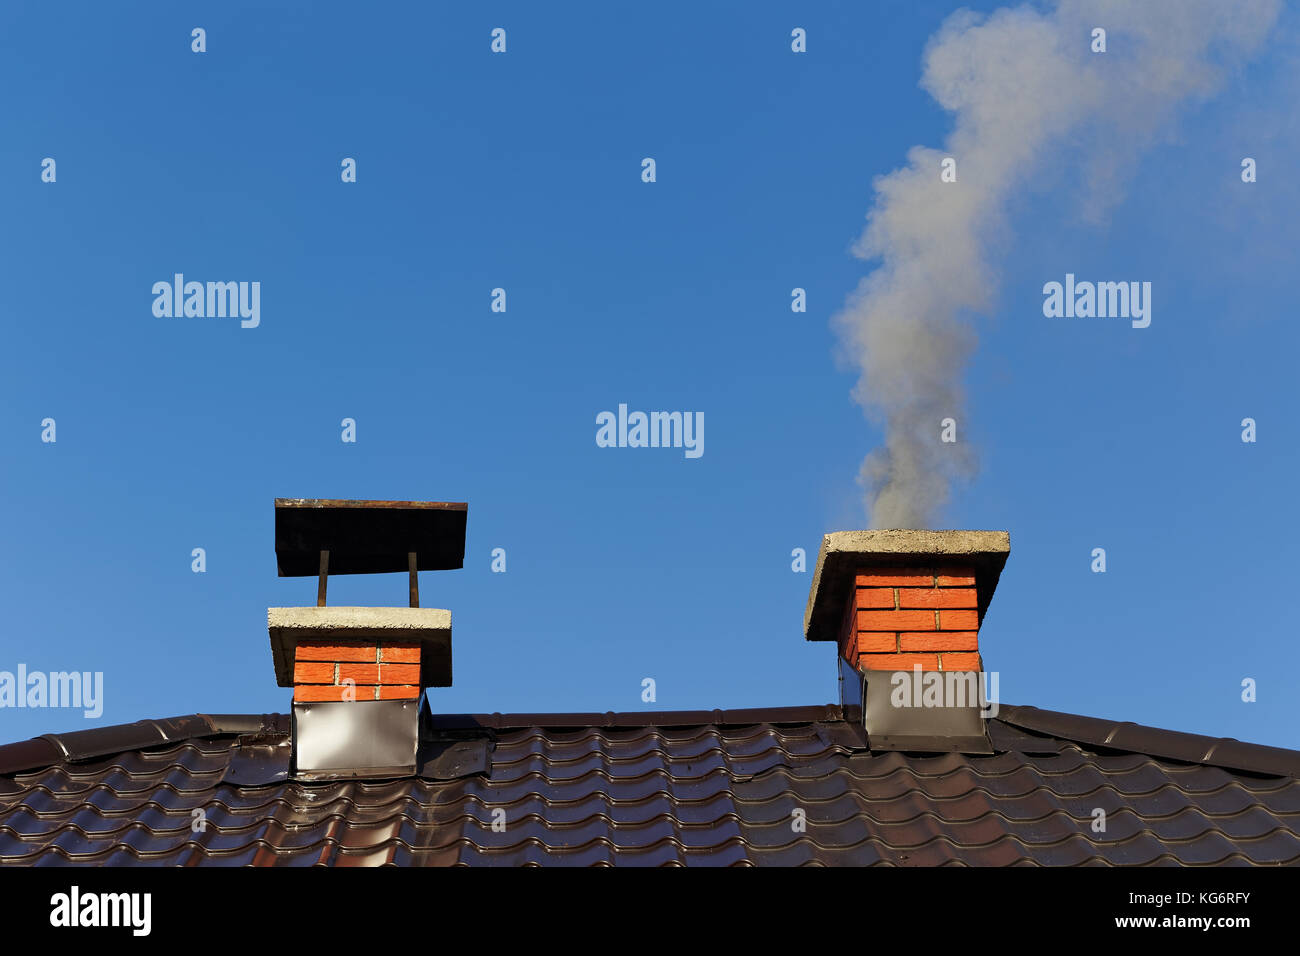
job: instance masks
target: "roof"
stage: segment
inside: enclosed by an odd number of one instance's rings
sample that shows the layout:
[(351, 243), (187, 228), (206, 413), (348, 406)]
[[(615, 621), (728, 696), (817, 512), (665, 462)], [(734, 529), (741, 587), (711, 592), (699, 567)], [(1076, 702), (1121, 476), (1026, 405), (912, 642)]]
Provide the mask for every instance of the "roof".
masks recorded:
[[(833, 706), (724, 711), (605, 714), (429, 715), (422, 736), (419, 775), (399, 779), (306, 783), (289, 778), (290, 726), (285, 715), (194, 715), (42, 737), (0, 747), (0, 864), (177, 865), (598, 865), (1297, 864), (1300, 857), (1300, 752), (1003, 704), (988, 728), (994, 754), (872, 752), (864, 732)], [(1104, 833), (1093, 831), (1098, 808), (1106, 812)]]

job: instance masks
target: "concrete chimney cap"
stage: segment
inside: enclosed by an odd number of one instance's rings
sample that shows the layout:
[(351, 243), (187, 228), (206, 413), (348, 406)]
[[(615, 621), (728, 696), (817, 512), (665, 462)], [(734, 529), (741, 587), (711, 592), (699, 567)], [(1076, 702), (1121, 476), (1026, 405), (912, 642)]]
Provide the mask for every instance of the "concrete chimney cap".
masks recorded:
[(411, 643), (420, 645), (420, 687), (452, 687), (451, 611), (443, 609), (337, 606), (319, 607), (268, 607), (268, 628), (277, 682), (280, 686), (293, 687), (297, 647), (300, 642), (312, 640), (341, 645), (366, 645)]
[(804, 617), (805, 639), (812, 641), (837, 641), (845, 605), (854, 587), (854, 577), (859, 570), (883, 568), (914, 568), (932, 570), (952, 566), (974, 568), (980, 619), (986, 610), (1010, 551), (1009, 534), (1005, 531), (946, 530), (940, 531), (889, 529), (832, 532), (824, 535), (813, 577)]

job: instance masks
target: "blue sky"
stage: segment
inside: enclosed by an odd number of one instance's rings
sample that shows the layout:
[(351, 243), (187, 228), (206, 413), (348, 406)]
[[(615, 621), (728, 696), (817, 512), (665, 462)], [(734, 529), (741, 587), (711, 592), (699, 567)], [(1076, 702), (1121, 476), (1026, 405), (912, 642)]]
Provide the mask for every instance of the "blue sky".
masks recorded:
[[(836, 700), (834, 647), (804, 642), (800, 626), (811, 575), (790, 570), (793, 547), (815, 556), (823, 532), (866, 526), (857, 468), (882, 435), (855, 404), (831, 319), (871, 266), (850, 254), (871, 203), (873, 179), (901, 165), (913, 144), (941, 147), (952, 120), (918, 85), (923, 48), (953, 8), (933, 3), (657, 7), (634, 20), (604, 4), (441, 6), (138, 3), (4, 6), (0, 80), (9, 91), (0, 142), (2, 512), (0, 669), (103, 671), (106, 706), (96, 722), (70, 710), (0, 710), (0, 740), (191, 712), (286, 712), (291, 692), (274, 684), (265, 608), (313, 603), (314, 580), (276, 577), (272, 533), (275, 496), (468, 501), (466, 568), (422, 575), (422, 603), (453, 610), (456, 686), (430, 693), (441, 711), (588, 711), (779, 706)], [(1300, 654), (1292, 596), (1296, 571), (1295, 224), (1295, 12), (1288, 11), (1256, 56), (1146, 152), (1105, 223), (1082, 223), (1064, 174), (1025, 184), (996, 257), (998, 294), (963, 374), (978, 476), (957, 488), (940, 525), (1010, 530), (1012, 551), (980, 639), (1004, 701), (1300, 748)], [(1149, 279), (1155, 289), (1152, 327), (1044, 318), (1041, 286), (1070, 272), (1097, 279)], [(194, 280), (259, 280), (262, 323), (153, 316), (151, 286), (179, 271)], [(706, 451), (597, 448), (595, 417), (616, 407), (703, 412)], [(403, 604), (406, 581), (398, 576), (331, 578), (330, 603)], [(1240, 182), (1240, 157), (1257, 158), (1259, 182)], [(791, 288), (807, 288), (808, 313), (791, 313)], [(808, 30), (808, 53), (790, 52), (792, 27)], [(507, 54), (488, 51), (495, 26), (507, 29)], [(340, 182), (342, 157), (357, 159), (358, 182)], [(190, 52), (192, 27), (207, 29), (207, 53)], [(1242, 418), (1257, 419), (1258, 442), (1240, 441)], [(507, 573), (489, 571), (494, 547), (507, 549)], [(1107, 573), (1090, 572), (1094, 547), (1107, 549)], [(507, 312), (489, 311), (494, 287), (507, 289)], [(56, 158), (57, 182), (41, 183), (42, 158)], [(340, 441), (342, 418), (357, 421), (357, 443)], [(207, 572), (191, 573), (192, 548), (206, 549)], [(645, 156), (657, 160), (657, 183), (640, 181)], [(1257, 680), (1257, 702), (1241, 702), (1242, 679)], [(57, 443), (40, 441), (45, 417), (57, 420)], [(642, 678), (656, 679), (657, 702), (641, 701)]]

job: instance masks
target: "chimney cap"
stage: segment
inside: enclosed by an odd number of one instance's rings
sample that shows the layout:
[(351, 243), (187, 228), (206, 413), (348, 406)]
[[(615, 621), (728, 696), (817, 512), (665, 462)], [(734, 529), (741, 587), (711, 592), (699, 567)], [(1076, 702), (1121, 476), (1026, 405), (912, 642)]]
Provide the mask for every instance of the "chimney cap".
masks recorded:
[(813, 578), (804, 618), (805, 638), (811, 641), (834, 641), (838, 639), (844, 608), (856, 573), (863, 568), (966, 566), (974, 568), (979, 616), (982, 620), (1009, 553), (1009, 534), (1005, 531), (946, 530), (941, 531), (892, 529), (833, 532), (824, 536)]
[(279, 498), (275, 499), (275, 548), (279, 576), (316, 576), (320, 571), (320, 552), (329, 551), (329, 574), (387, 573), (409, 570), (408, 555), (415, 552), (419, 571), (455, 569), (463, 567), (467, 513), (467, 503), (447, 502)]
[(420, 648), (420, 687), (452, 687), (451, 612), (445, 609), (329, 606), (325, 607), (286, 607), (268, 608), (268, 627), (277, 683), (284, 687), (295, 687), (294, 673), (297, 646), (301, 641), (320, 640), (342, 645), (372, 645), (398, 643), (417, 643)]

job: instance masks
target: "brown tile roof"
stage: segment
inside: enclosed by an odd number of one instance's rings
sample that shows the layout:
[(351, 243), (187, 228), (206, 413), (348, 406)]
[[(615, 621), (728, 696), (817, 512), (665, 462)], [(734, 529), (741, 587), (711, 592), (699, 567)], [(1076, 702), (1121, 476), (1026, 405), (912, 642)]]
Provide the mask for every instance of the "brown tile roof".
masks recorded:
[[(1154, 864), (1300, 864), (1300, 753), (1006, 705), (988, 727), (993, 755), (871, 752), (865, 735), (832, 706), (734, 711), (611, 714), (443, 716), (427, 720), (419, 777), (306, 784), (290, 779), (288, 722), (285, 716), (196, 715), (45, 737), (0, 747), (0, 864), (183, 865), (579, 865)], [(1098, 807), (1106, 812), (1105, 833), (1091, 828)], [(806, 813), (806, 832), (792, 828), (796, 809)]]

